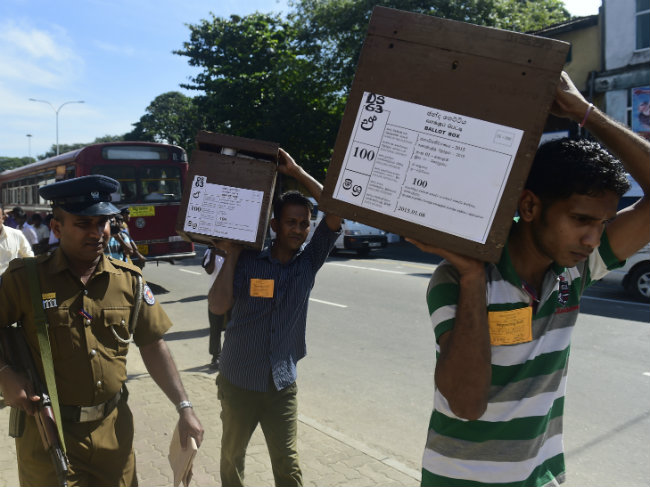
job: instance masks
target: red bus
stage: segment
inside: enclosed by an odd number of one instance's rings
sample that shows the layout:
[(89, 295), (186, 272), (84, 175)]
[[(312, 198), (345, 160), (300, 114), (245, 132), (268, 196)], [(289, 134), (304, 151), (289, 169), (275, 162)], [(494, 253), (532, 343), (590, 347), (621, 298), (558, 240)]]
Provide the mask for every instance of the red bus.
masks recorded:
[(27, 213), (46, 213), (50, 211), (49, 203), (38, 196), (38, 187), (57, 181), (92, 174), (102, 174), (118, 180), (121, 185), (120, 192), (113, 194), (113, 202), (118, 208), (129, 207), (131, 215), (129, 230), (141, 252), (149, 260), (171, 260), (195, 256), (193, 243), (184, 241), (174, 230), (181, 200), (181, 195), (188, 169), (187, 155), (182, 148), (170, 145), (145, 142), (111, 142), (90, 145), (83, 148), (0, 173), (0, 197), (6, 210), (20, 205)]

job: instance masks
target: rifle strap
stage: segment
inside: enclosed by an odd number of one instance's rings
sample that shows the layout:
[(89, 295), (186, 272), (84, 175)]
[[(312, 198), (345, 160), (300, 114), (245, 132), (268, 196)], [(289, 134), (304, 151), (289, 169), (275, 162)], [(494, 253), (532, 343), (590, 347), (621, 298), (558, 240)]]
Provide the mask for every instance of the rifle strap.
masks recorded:
[(34, 311), (34, 321), (36, 329), (44, 372), (46, 385), (50, 397), (62, 448), (64, 453), (66, 453), (66, 448), (64, 438), (57, 390), (54, 371), (54, 366), (48, 332), (48, 327), (41, 297), (40, 287), (36, 265), (35, 258), (31, 257), (27, 258), (23, 258), (27, 272), (30, 294)]

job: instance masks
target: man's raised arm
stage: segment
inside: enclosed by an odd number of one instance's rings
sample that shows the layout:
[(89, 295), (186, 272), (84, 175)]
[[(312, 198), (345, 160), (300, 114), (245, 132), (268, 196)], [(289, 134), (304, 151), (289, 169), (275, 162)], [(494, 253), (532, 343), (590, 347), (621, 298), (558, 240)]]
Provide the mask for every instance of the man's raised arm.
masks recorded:
[[(316, 201), (319, 202), (323, 190), (323, 186), (301, 167), (294, 160), (286, 151), (280, 148), (280, 155), (279, 159), (278, 172), (292, 177), (302, 184)], [(328, 227), (333, 231), (339, 231), (342, 219), (335, 215), (329, 214), (325, 214), (324, 218)]]
[(640, 201), (631, 206), (620, 211), (616, 219), (607, 225), (607, 235), (614, 254), (621, 260), (628, 258), (650, 241), (650, 143), (627, 128), (612, 119), (585, 100), (575, 87), (567, 74), (563, 72), (556, 94), (556, 99), (552, 111), (555, 115), (571, 119), (582, 124), (622, 162), (626, 170), (642, 188), (644, 195)]

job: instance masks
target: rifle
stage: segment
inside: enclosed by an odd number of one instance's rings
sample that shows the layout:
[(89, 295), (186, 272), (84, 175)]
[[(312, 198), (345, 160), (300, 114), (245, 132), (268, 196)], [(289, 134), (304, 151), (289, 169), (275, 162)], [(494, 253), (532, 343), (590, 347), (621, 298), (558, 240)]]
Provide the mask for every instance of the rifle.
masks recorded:
[[(45, 450), (49, 452), (51, 460), (55, 468), (59, 485), (63, 487), (67, 487), (68, 461), (58, 431), (50, 397), (45, 386), (39, 376), (31, 353), (21, 326), (15, 324), (0, 330), (0, 351), (6, 363), (10, 365), (15, 371), (24, 373), (33, 386), (36, 395), (40, 396), (35, 417), (36, 424)], [(14, 438), (22, 436), (25, 423), (25, 411), (12, 408), (10, 413), (9, 430), (9, 435)]]

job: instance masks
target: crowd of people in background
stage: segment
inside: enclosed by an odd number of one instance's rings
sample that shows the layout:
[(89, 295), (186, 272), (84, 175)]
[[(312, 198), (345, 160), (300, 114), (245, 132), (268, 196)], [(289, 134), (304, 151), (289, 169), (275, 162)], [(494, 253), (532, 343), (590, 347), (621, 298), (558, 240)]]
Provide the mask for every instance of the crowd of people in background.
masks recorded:
[(51, 234), (49, 224), (52, 217), (52, 212), (48, 213), (45, 217), (39, 213), (34, 213), (29, 218), (22, 207), (17, 206), (10, 210), (5, 208), (3, 209), (4, 217), (4, 226), (20, 230), (25, 237), (35, 255), (46, 253), (57, 246), (57, 239)]
[[(8, 253), (8, 258), (23, 257), (44, 254), (53, 251), (58, 245), (58, 239), (50, 229), (50, 222), (53, 217), (51, 211), (45, 215), (36, 212), (29, 216), (22, 207), (17, 206), (11, 209), (1, 208), (3, 225), (17, 231), (20, 237), (12, 232), (12, 238), (17, 242), (13, 247), (13, 251)], [(135, 242), (130, 235), (128, 225), (130, 214), (129, 207), (124, 207), (110, 221), (110, 236), (107, 236), (105, 244), (105, 253), (116, 259), (133, 263), (142, 269), (145, 265), (146, 259), (139, 251)], [(2, 270), (2, 262), (0, 262), (0, 270)]]

